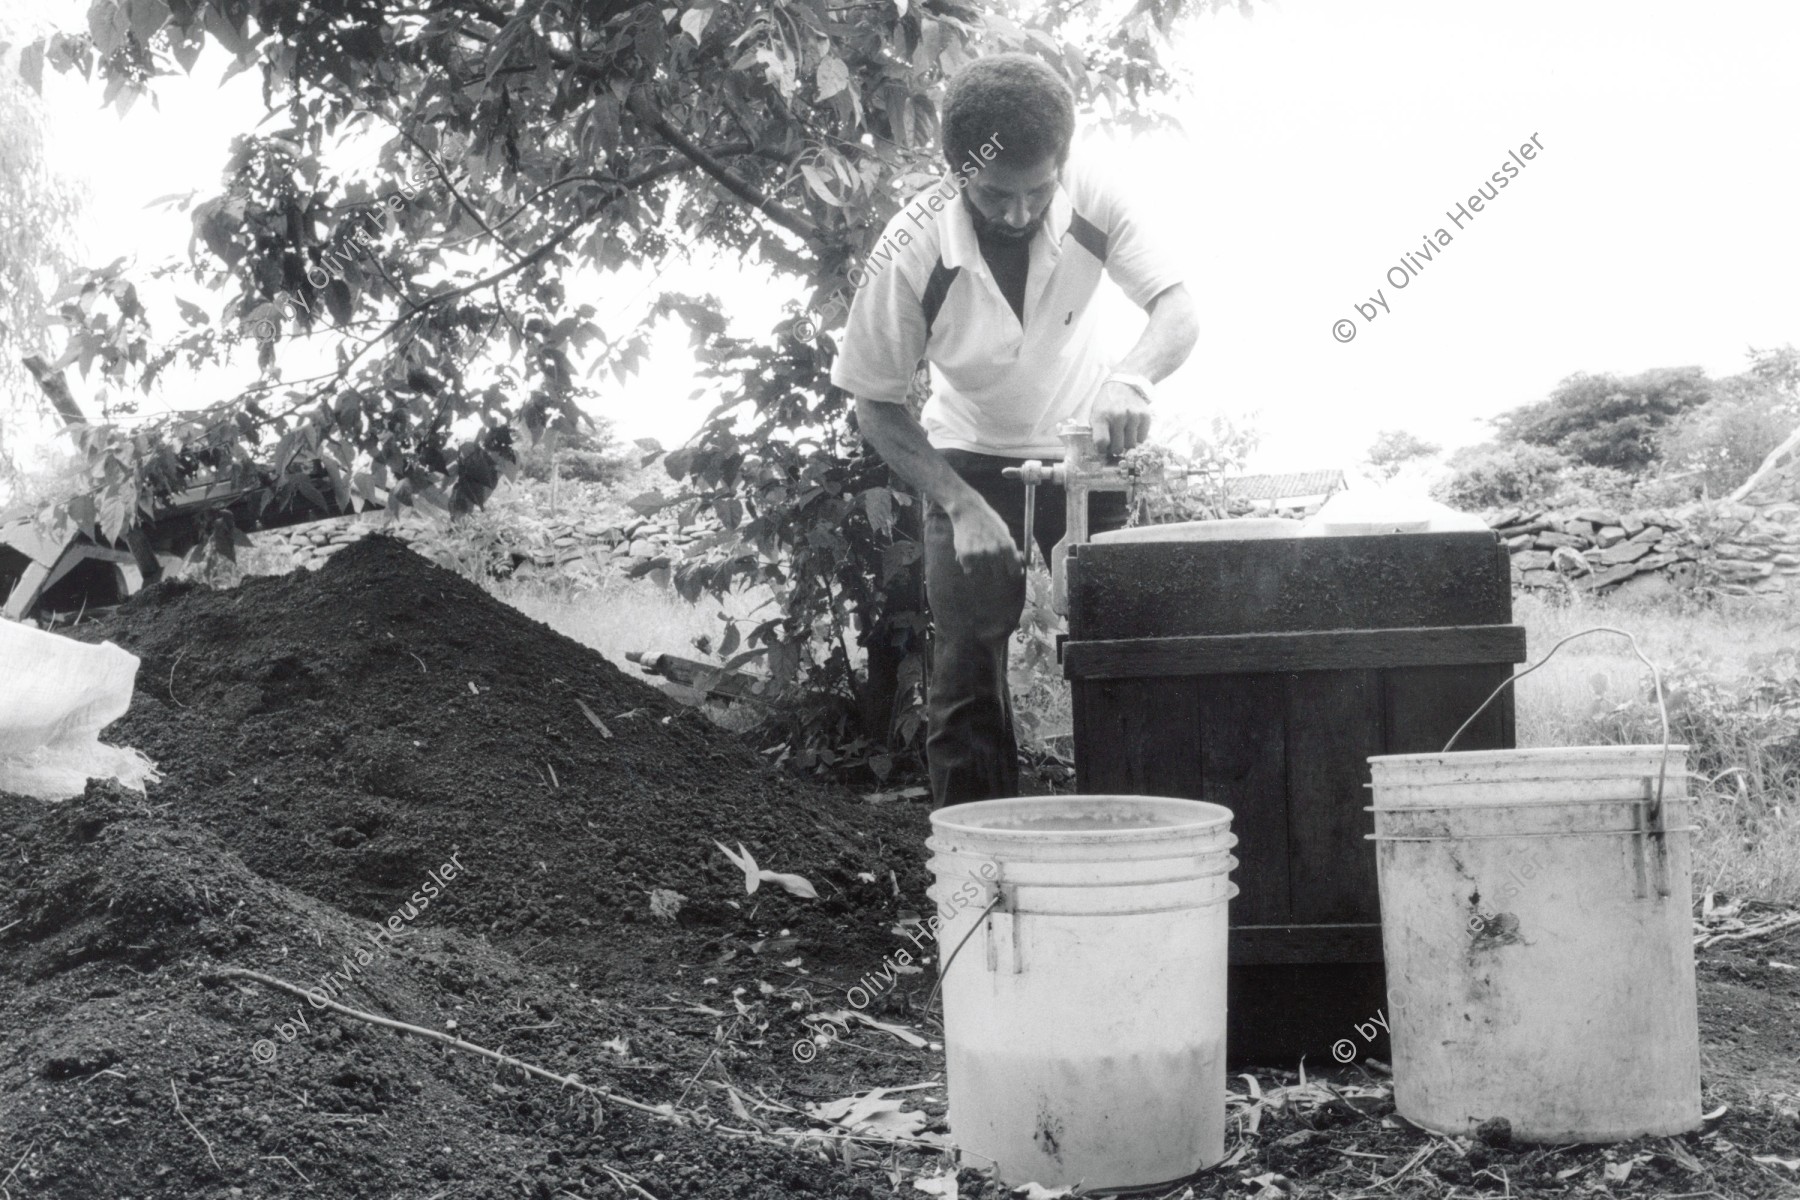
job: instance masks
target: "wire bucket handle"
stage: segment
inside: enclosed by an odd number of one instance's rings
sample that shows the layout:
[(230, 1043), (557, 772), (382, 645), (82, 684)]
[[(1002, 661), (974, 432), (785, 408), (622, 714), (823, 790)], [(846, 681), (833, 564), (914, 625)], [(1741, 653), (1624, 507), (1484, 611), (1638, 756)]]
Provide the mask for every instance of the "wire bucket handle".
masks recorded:
[(1510, 676), (1493, 691), (1449, 739), (1441, 753), (1448, 754), (1463, 734), (1507, 687), (1544, 665), (1568, 642), (1595, 633), (1613, 633), (1628, 639), (1635, 656), (1649, 669), (1652, 677), (1661, 723), (1663, 748), (1657, 778), (1655, 796), (1649, 813), (1652, 829), (1661, 829), (1663, 819), (1662, 808), (1671, 740), (1669, 717), (1659, 669), (1643, 652), (1634, 635), (1627, 631), (1613, 627), (1600, 626), (1579, 631), (1562, 638), (1537, 662)]

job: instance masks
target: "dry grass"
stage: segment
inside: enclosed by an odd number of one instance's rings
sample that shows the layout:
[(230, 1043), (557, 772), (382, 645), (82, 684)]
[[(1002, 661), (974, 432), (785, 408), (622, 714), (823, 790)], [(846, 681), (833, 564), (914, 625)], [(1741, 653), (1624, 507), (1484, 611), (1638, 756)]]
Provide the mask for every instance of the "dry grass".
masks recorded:
[[(1800, 904), (1800, 731), (1797, 727), (1794, 654), (1800, 622), (1793, 613), (1764, 609), (1729, 614), (1598, 603), (1562, 607), (1526, 597), (1515, 606), (1515, 619), (1527, 627), (1532, 661), (1538, 661), (1560, 637), (1600, 624), (1629, 630), (1662, 673), (1670, 705), (1673, 740), (1690, 744), (1689, 765), (1704, 776), (1694, 781), (1696, 835), (1693, 860), (1696, 899), (1708, 890), (1783, 904)], [(1594, 634), (1568, 644), (1545, 666), (1517, 684), (1520, 746), (1558, 746), (1658, 742), (1661, 736), (1648, 673), (1622, 637)]]
[[(1703, 664), (1712, 677), (1729, 682), (1743, 682), (1759, 674), (1772, 650), (1795, 644), (1796, 618), (1770, 610), (1729, 616), (1707, 611), (1684, 613), (1665, 608), (1592, 602), (1577, 606), (1555, 604), (1527, 595), (1515, 601), (1515, 621), (1527, 627), (1530, 661), (1538, 661), (1560, 638), (1602, 624), (1631, 632), (1647, 657), (1668, 677), (1672, 672), (1678, 682), (1684, 669)], [(1565, 645), (1546, 666), (1517, 683), (1520, 746), (1584, 745), (1597, 699), (1617, 701), (1648, 689), (1651, 677), (1623, 637), (1597, 633)]]

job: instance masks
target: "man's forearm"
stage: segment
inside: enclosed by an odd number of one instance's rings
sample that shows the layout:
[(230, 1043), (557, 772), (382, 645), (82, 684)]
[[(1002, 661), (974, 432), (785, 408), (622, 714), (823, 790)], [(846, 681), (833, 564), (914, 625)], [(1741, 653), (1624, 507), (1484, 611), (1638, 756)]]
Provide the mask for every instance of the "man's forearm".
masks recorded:
[(930, 445), (923, 429), (903, 405), (860, 399), (856, 402), (857, 422), (862, 435), (893, 471), (928, 501), (935, 503), (953, 515), (980, 499), (979, 493), (957, 474), (940, 452)]
[(1173, 373), (1188, 357), (1198, 337), (1198, 319), (1192, 299), (1185, 286), (1177, 284), (1158, 294), (1147, 307), (1149, 321), (1139, 340), (1117, 364), (1116, 370), (1124, 373), (1141, 374), (1156, 382)]

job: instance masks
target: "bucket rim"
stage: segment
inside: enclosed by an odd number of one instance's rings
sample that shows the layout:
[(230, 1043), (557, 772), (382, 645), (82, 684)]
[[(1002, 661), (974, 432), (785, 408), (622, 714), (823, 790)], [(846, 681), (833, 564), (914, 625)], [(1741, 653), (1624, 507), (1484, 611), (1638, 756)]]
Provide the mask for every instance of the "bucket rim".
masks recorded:
[[(1660, 756), (1666, 751), (1663, 743), (1555, 747), (1536, 747), (1494, 750), (1460, 751), (1368, 756), (1370, 766), (1443, 765), (1480, 765), (1511, 762), (1528, 763), (1561, 760), (1585, 761), (1634, 760), (1651, 755)], [(1672, 742), (1665, 748), (1671, 759), (1678, 754), (1685, 756), (1691, 748), (1689, 744)]]
[[(1117, 843), (1164, 840), (1229, 829), (1233, 814), (1229, 808), (1210, 802), (1172, 797), (1099, 793), (1046, 796), (1010, 797), (964, 802), (940, 808), (929, 814), (934, 836), (941, 833), (1032, 844), (1057, 843)], [(1187, 813), (1190, 819), (1161, 824), (1108, 830), (1103, 828), (1053, 830), (971, 823), (967, 818), (989, 814), (1041, 810), (1049, 817), (1058, 811), (1088, 807), (1096, 801), (1129, 801), (1175, 814)]]

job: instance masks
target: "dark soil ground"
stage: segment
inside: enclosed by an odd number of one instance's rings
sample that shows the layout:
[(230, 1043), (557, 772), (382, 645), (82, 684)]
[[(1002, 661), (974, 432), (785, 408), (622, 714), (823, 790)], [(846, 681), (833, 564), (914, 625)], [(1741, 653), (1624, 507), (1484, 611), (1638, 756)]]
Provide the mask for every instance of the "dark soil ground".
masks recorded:
[[(0, 795), (0, 1198), (319, 1197), (323, 1200), (595, 1197), (852, 1198), (922, 1194), (907, 1181), (942, 1160), (933, 1146), (851, 1146), (804, 1109), (880, 1087), (938, 1082), (894, 1097), (927, 1116), (921, 1141), (943, 1131), (941, 1027), (921, 1010), (936, 968), (900, 977), (867, 1011), (928, 1040), (921, 1048), (874, 1027), (833, 1034), (814, 1014), (846, 1008), (846, 991), (905, 946), (897, 922), (927, 912), (924, 805), (868, 802), (788, 777), (699, 715), (384, 538), (347, 548), (319, 572), (252, 580), (228, 592), (161, 584), (74, 636), (118, 642), (142, 658), (132, 710), (106, 736), (158, 759), (165, 778), (141, 798), (102, 785), (57, 806)], [(1800, 1159), (1800, 970), (1800, 935), (1728, 944), (1699, 953), (1707, 1110), (1726, 1109), (1697, 1134), (1603, 1147), (1516, 1146), (1430, 1136), (1395, 1118), (1384, 1077), (1361, 1067), (1307, 1075), (1266, 1068), (1233, 1079), (1232, 1159), (1192, 1181), (1192, 1196), (1800, 1196), (1800, 1171), (1754, 1158)], [(285, 980), (353, 1009), (462, 1038), (611, 1094), (607, 1099), (432, 1040), (323, 1009), (234, 970)], [(817, 900), (763, 882), (754, 896), (714, 842), (746, 846), (761, 866), (811, 880)], [(962, 1197), (1000, 1194), (965, 1170)], [(371, 940), (393, 916), (402, 933)]]

